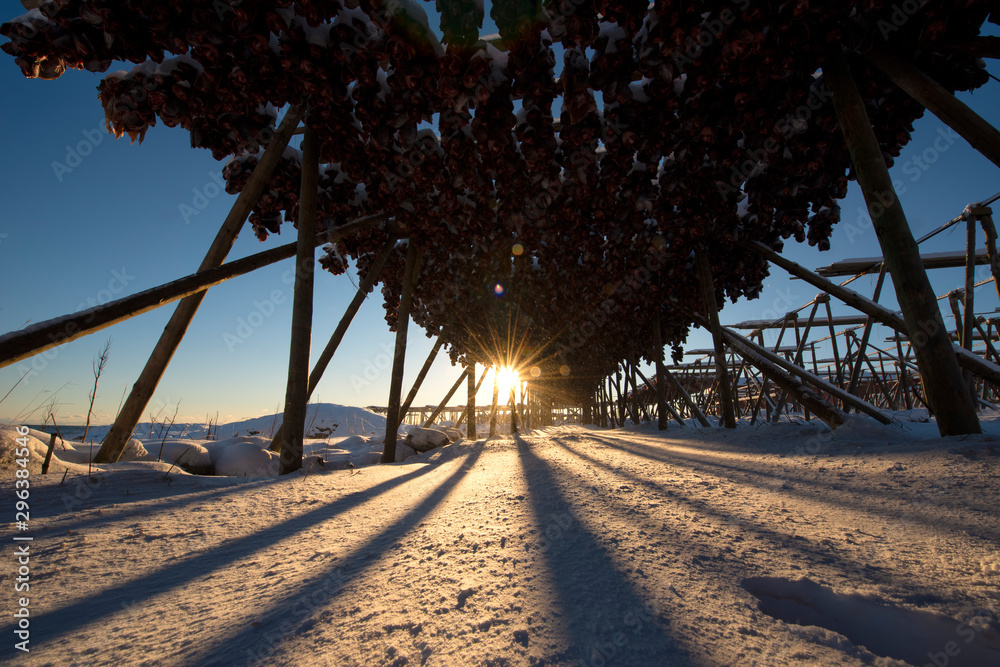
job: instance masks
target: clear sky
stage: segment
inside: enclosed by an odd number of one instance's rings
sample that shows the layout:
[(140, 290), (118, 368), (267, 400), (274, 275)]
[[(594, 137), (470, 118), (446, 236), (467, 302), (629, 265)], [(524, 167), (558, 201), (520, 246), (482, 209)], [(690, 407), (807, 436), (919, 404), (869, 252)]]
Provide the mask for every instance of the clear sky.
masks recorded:
[[(190, 148), (187, 131), (156, 126), (140, 146), (107, 135), (96, 91), (101, 75), (71, 70), (56, 81), (25, 80), (9, 55), (0, 54), (0, 144), (3, 158), (0, 162), (0, 333), (159, 285), (195, 271), (234, 200), (218, 187), (220, 167), (208, 151)], [(289, 260), (211, 288), (150, 404), (153, 412), (181, 401), (179, 421), (195, 421), (218, 412), (223, 423), (282, 410), (284, 400), (292, 297)], [(33, 370), (0, 405), (0, 420), (41, 421), (43, 405), (55, 394), (61, 423), (76, 423), (85, 418), (92, 376), (91, 362), (109, 336), (112, 340), (110, 360), (98, 390), (95, 421), (106, 424), (113, 418), (123, 394), (139, 374), (174, 306), (167, 306), (0, 370), (0, 398), (29, 370)], [(930, 114), (917, 123), (914, 139), (893, 169), (914, 235), (918, 237), (960, 214), (968, 203), (980, 201), (1000, 191), (997, 168)], [(362, 406), (387, 403), (389, 361), (394, 338), (384, 321), (379, 291), (366, 301), (312, 400)], [(856, 184), (852, 186), (829, 253), (789, 242), (784, 254), (809, 267), (849, 258), (882, 254)], [(760, 300), (725, 305), (723, 323), (780, 316), (814, 298), (816, 290), (774, 268)], [(313, 355), (314, 360), (355, 292), (356, 278), (317, 271)], [(437, 403), (460, 373), (442, 352), (414, 404)], [(961, 97), (993, 124), (1000, 125), (1000, 83), (992, 81), (978, 92)], [(293, 227), (284, 224), (282, 234), (260, 244), (246, 226), (229, 257), (234, 259), (295, 240)], [(407, 389), (433, 343), (420, 330), (412, 328), (403, 389)], [(924, 252), (963, 250), (965, 243), (964, 225), (927, 243)], [(939, 295), (963, 284), (962, 270), (932, 271), (932, 282)], [(988, 285), (977, 289), (976, 313), (992, 313), (998, 305), (996, 289)], [(690, 348), (711, 347), (706, 333), (696, 329), (688, 342)], [(853, 284), (870, 295), (874, 276)], [(882, 303), (896, 305), (890, 283)], [(185, 220), (185, 206), (200, 211)], [(486, 400), (490, 385), (486, 382), (479, 400)], [(1000, 75), (1000, 67), (990, 61), (989, 70)], [(452, 403), (464, 403), (464, 388)], [(835, 315), (851, 312), (834, 304)], [(887, 333), (883, 330), (872, 339), (880, 342)]]

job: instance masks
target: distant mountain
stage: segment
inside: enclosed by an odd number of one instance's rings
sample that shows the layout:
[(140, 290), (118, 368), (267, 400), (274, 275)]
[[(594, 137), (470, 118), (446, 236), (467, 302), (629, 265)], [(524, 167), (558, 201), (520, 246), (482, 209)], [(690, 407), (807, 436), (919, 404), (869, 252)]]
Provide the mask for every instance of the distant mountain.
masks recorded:
[[(385, 416), (364, 408), (325, 403), (308, 404), (306, 422), (306, 438), (345, 437), (351, 435), (382, 435), (385, 428)], [(220, 439), (241, 435), (259, 434), (270, 437), (282, 423), (283, 415), (279, 413), (225, 424), (212, 428), (212, 434)], [(208, 427), (204, 422), (196, 423), (177, 423), (170, 428), (169, 438), (206, 439)], [(143, 422), (137, 426), (134, 436), (142, 441), (157, 440), (163, 437), (165, 426), (158, 423), (151, 428), (149, 422)], [(110, 429), (110, 425), (93, 426), (89, 429), (87, 441), (101, 442)], [(62, 435), (69, 440), (78, 440), (83, 434), (83, 426), (61, 427)], [(52, 433), (53, 429), (50, 425), (42, 430)]]
[[(308, 404), (305, 425), (307, 438), (339, 437), (353, 435), (370, 435), (374, 432), (380, 434), (385, 430), (386, 417), (365, 408), (352, 407), (326, 403)], [(263, 435), (271, 435), (281, 425), (283, 414), (278, 414), (250, 419), (221, 426), (219, 430), (220, 437), (249, 434), (256, 431)]]

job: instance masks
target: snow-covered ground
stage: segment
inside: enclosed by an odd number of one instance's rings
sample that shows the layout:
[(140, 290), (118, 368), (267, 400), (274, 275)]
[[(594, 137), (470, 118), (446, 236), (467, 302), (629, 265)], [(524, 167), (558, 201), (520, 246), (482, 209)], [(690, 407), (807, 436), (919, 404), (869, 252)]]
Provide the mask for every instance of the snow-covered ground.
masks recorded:
[[(130, 462), (87, 478), (85, 464), (65, 465), (71, 472), (31, 476), (30, 529), (22, 534), (6, 529), (2, 583), (13, 610), (16, 599), (13, 535), (30, 535), (30, 654), (18, 653), (12, 616), (3, 624), (0, 657), (28, 665), (581, 665), (998, 665), (1000, 657), (1000, 420), (986, 419), (986, 435), (943, 439), (914, 412), (890, 428), (856, 417), (832, 435), (815, 421), (724, 430), (675, 427), (662, 434), (647, 425), (612, 431), (570, 425), (513, 439), (453, 443), (400, 463), (343, 470), (314, 469), (279, 478), (201, 477)], [(0, 494), (14, 520), (14, 474), (7, 463)]]

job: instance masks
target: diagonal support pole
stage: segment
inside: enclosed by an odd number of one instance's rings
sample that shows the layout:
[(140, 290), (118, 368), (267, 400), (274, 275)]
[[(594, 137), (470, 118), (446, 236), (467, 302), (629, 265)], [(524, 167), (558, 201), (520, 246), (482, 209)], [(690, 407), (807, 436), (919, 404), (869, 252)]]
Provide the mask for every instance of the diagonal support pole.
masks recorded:
[[(175, 310), (128, 397), (94, 459), (98, 463), (116, 462), (128, 439), (131, 435), (191, 322), (206, 293), (202, 291), (183, 298)], [(296, 127), (303, 116), (304, 108), (297, 105), (289, 109), (247, 183), (227, 217), (199, 268), (199, 272), (222, 265), (247, 217), (268, 184)]]
[[(824, 76), (833, 94), (835, 109), (871, 216), (908, 330), (913, 341), (927, 400), (934, 410), (941, 436), (981, 433), (981, 429), (974, 405), (961, 371), (921, 258), (874, 132), (863, 100), (857, 88), (846, 57), (842, 56), (824, 64)], [(918, 339), (918, 331), (925, 335)]]

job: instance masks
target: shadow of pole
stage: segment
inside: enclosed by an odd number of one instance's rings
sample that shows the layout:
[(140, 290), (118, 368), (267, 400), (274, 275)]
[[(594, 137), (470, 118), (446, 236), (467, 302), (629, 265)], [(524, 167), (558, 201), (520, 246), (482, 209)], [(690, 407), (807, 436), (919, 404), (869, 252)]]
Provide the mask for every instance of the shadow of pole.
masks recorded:
[[(532, 451), (533, 444), (516, 435), (519, 456), (527, 482), (529, 499), (538, 526), (560, 527), (555, 532), (543, 528), (543, 550), (559, 599), (559, 606), (566, 616), (570, 634), (570, 654), (561, 657), (578, 660), (580, 667), (597, 667), (603, 665), (685, 665), (693, 662), (687, 652), (665, 628), (665, 615), (656, 611), (660, 603), (643, 600), (592, 534), (576, 520), (574, 509), (559, 490), (559, 482), (550, 467)], [(559, 522), (559, 517), (569, 517)]]
[[(430, 472), (438, 467), (429, 465), (399, 477), (385, 481), (367, 490), (357, 492), (266, 529), (222, 543), (210, 552), (200, 552), (177, 561), (171, 565), (112, 587), (63, 607), (31, 618), (33, 650), (38, 650), (47, 642), (120, 612), (124, 605), (133, 604), (190, 583), (194, 573), (203, 576), (267, 548), (278, 541), (315, 526), (392, 489)], [(17, 653), (11, 642), (0, 647), (0, 659), (6, 659)], [(0, 632), (12, 637), (16, 624), (8, 624), (0, 628)]]
[[(846, 492), (871, 493), (870, 487), (862, 485), (853, 489), (845, 482), (846, 491), (835, 489), (831, 484), (820, 480), (788, 474), (779, 474), (731, 464), (709, 461), (700, 457), (675, 451), (663, 451), (652, 445), (605, 435), (591, 434), (586, 436), (598, 441), (604, 447), (662, 463), (694, 470), (701, 466), (719, 471), (707, 473), (725, 477), (728, 471), (755, 477), (761, 480), (771, 479), (775, 482), (793, 482), (797, 485), (787, 491), (788, 495), (800, 497), (851, 510), (857, 510), (857, 503)], [(953, 513), (949, 518), (949, 525), (956, 533), (961, 532), (995, 542), (1000, 541), (1000, 532), (990, 531), (982, 526), (960, 521)], [(871, 504), (865, 510), (889, 520), (897, 520), (900, 513), (891, 508)], [(945, 510), (965, 508), (965, 501), (950, 501), (946, 498), (936, 498), (934, 502)], [(912, 503), (912, 499), (903, 491), (891, 493), (885, 489), (878, 489), (881, 495), (896, 499), (903, 504)], [(919, 514), (911, 514), (909, 520), (933, 528), (940, 528), (939, 522)], [(746, 484), (762, 489), (774, 490), (775, 486), (764, 481), (754, 481), (747, 480)]]
[(288, 638), (308, 629), (315, 610), (328, 603), (339, 594), (350, 579), (357, 577), (376, 561), (372, 556), (387, 553), (393, 545), (436, 508), (472, 468), (483, 453), (483, 443), (477, 443), (459, 467), (411, 510), (374, 537), (358, 546), (335, 567), (330, 568), (302, 583), (265, 611), (259, 612), (255, 623), (211, 648), (190, 664), (202, 665), (261, 664), (274, 664), (268, 657)]
[[(81, 512), (122, 504), (121, 491), (123, 486), (129, 491), (130, 503), (156, 501), (147, 509), (158, 512), (170, 509), (179, 509), (185, 505), (218, 498), (228, 494), (257, 489), (264, 485), (277, 484), (293, 481), (288, 475), (283, 478), (238, 478), (181, 476), (170, 479), (179, 483), (173, 487), (163, 479), (163, 472), (158, 472), (118, 479), (116, 474), (103, 473), (94, 476), (97, 482), (80, 481), (81, 486), (69, 485), (64, 489), (59, 486), (41, 488), (37, 495), (43, 498), (57, 490), (61, 494), (58, 502), (54, 497), (50, 505), (42, 504), (37, 518), (58, 518), (61, 514), (52, 510), (64, 509), (71, 512)], [(134, 515), (123, 513), (82, 517), (74, 521), (61, 522), (54, 527), (41, 529), (35, 533), (36, 539), (51, 533), (69, 530), (82, 531), (105, 524), (134, 519)], [(205, 484), (204, 480), (210, 480), (209, 484), (184, 488), (183, 483), (191, 479), (198, 480), (197, 484)], [(77, 479), (87, 480), (85, 475)]]
[[(605, 462), (582, 453), (553, 438), (553, 444), (579, 459), (586, 465), (604, 470), (608, 473), (649, 489), (662, 495), (663, 500), (683, 506), (687, 511), (719, 522), (755, 538), (781, 545), (781, 549), (798, 555), (803, 561), (823, 564), (847, 573), (851, 572), (870, 577), (883, 572), (883, 567), (855, 557), (826, 543), (795, 542), (793, 534), (776, 530), (755, 519), (743, 519), (724, 511), (725, 506), (714, 507), (707, 502), (699, 501), (665, 490), (655, 481), (620, 469)], [(725, 567), (732, 570), (735, 577), (746, 571), (746, 563), (730, 558), (719, 556), (715, 561), (714, 567)], [(701, 544), (707, 548), (718, 549), (718, 542), (696, 539), (686, 535), (677, 534), (678, 539), (684, 539), (688, 545)], [(656, 531), (655, 524), (647, 523), (642, 526), (649, 531)], [(634, 519), (635, 524), (643, 523), (638, 519)]]

